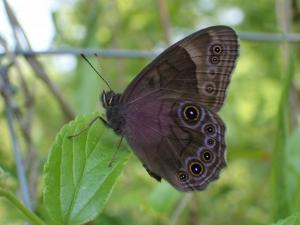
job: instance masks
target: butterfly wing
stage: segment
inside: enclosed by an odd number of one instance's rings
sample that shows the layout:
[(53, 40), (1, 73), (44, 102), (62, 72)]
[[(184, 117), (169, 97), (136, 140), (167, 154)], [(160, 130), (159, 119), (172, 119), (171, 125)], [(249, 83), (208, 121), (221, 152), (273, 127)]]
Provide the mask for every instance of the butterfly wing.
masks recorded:
[(234, 30), (225, 26), (216, 26), (201, 30), (192, 34), (168, 48), (167, 50), (162, 53), (139, 74), (131, 83), (122, 95), (121, 102), (124, 104), (129, 104), (138, 101), (143, 101), (143, 98), (156, 92), (160, 92), (160, 96), (171, 97), (176, 98), (181, 97), (195, 99), (200, 103), (210, 109), (217, 112), (222, 106), (226, 96), (226, 90), (229, 83), (232, 71), (234, 69), (239, 49), (238, 38)]
[[(237, 35), (231, 28), (222, 26), (208, 28), (193, 34), (175, 44), (162, 53), (139, 74), (128, 87), (121, 97), (122, 113), (126, 121), (123, 131), (125, 137), (135, 153), (142, 162), (151, 176), (158, 180), (162, 177), (179, 190), (184, 191), (204, 189), (209, 182), (217, 178), (221, 169), (225, 166), (225, 144), (224, 140), (225, 126), (216, 113), (222, 107), (226, 94), (226, 90), (230, 81), (231, 73), (235, 65), (239, 47)], [(197, 114), (197, 119), (192, 121), (185, 121), (189, 116), (193, 118)], [(213, 133), (206, 132), (207, 125), (213, 132)], [(187, 111), (189, 115), (181, 114)], [(191, 108), (186, 111), (186, 106)]]
[[(180, 191), (203, 190), (212, 181), (218, 178), (220, 170), (226, 166), (225, 157), (225, 142), (224, 140), (225, 128), (224, 124), (217, 114), (196, 102), (186, 99), (180, 99), (176, 100), (172, 99), (157, 100), (156, 96), (148, 96), (143, 103), (141, 102), (135, 104), (135, 107), (131, 107), (126, 110), (127, 115), (126, 122), (127, 125), (124, 134), (130, 146), (141, 161), (151, 176), (158, 180), (162, 177)], [(196, 110), (196, 118), (192, 120), (187, 119), (186, 114), (188, 108)]]

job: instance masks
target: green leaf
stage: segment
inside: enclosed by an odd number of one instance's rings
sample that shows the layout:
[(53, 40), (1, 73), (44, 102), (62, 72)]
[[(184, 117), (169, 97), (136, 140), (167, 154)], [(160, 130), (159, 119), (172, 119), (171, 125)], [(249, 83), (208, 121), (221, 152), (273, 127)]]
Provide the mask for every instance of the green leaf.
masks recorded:
[(289, 108), (288, 103), (289, 93), (292, 83), (295, 72), (295, 61), (294, 56), (295, 55), (291, 54), (291, 60), (287, 68), (287, 71), (284, 78), (283, 85), (279, 107), (277, 118), (277, 132), (272, 162), (272, 172), (273, 204), (273, 214), (274, 220), (278, 220), (286, 217), (291, 214), (290, 211), (288, 196), (288, 189), (286, 179), (286, 170), (287, 166), (286, 151), (286, 146), (288, 134), (288, 110)]
[(0, 165), (0, 187), (5, 187), (7, 182), (7, 180), (9, 177), (9, 173), (7, 173)]
[(0, 165), (0, 180), (4, 178), (2, 177), (4, 177), (6, 173), (2, 167)]
[(278, 223), (274, 223), (271, 225), (299, 225), (300, 223), (300, 218), (299, 214), (295, 214), (297, 215), (293, 215), (277, 222)]
[(0, 187), (0, 197), (4, 197), (5, 198), (23, 214), (31, 224), (36, 225), (46, 225), (39, 217), (26, 207), (22, 204), (20, 200), (12, 193), (11, 192)]
[(291, 209), (295, 212), (299, 212), (300, 210), (300, 153), (299, 149), (300, 143), (300, 127), (298, 127), (289, 138), (288, 140), (287, 147), (287, 172), (286, 170), (287, 178), (287, 184), (289, 189), (288, 194), (289, 192), (289, 200), (291, 207)]
[(166, 214), (170, 212), (174, 207), (182, 195), (181, 193), (177, 191), (171, 186), (167, 183), (166, 182), (162, 182), (158, 184), (157, 183), (156, 187), (149, 197), (149, 205), (156, 211), (162, 214)]
[[(81, 58), (78, 58), (77, 68), (76, 68), (74, 84), (74, 88), (76, 91), (74, 98), (75, 102), (74, 102), (77, 107), (75, 107), (76, 112), (81, 113), (86, 113), (91, 111), (95, 109), (95, 103), (99, 101), (99, 94), (95, 94), (99, 89), (99, 85), (101, 82), (98, 77), (93, 71), (91, 67)], [(81, 44), (82, 47), (100, 47), (97, 39), (95, 38), (99, 27), (98, 22), (98, 15), (101, 9), (101, 4), (97, 1), (93, 1), (92, 6), (91, 5), (89, 13), (84, 16), (84, 26), (87, 33), (85, 34)], [(82, 74), (88, 74), (88, 76), (82, 76)], [(89, 101), (86, 100), (89, 99)]]
[(75, 120), (64, 126), (57, 135), (56, 139), (51, 149), (49, 157), (44, 170), (45, 178), (44, 200), (50, 216), (57, 224), (70, 225), (81, 224), (91, 220), (97, 216), (104, 207), (112, 192), (114, 186), (127, 161), (129, 155), (128, 151), (121, 146), (115, 159), (110, 167), (108, 166), (112, 159), (114, 153), (117, 149), (118, 142), (111, 130), (106, 128), (101, 122), (95, 122), (88, 131), (82, 132), (79, 136), (69, 139), (68, 136), (76, 133), (86, 127), (92, 119), (96, 117), (96, 113), (86, 116), (80, 116)]

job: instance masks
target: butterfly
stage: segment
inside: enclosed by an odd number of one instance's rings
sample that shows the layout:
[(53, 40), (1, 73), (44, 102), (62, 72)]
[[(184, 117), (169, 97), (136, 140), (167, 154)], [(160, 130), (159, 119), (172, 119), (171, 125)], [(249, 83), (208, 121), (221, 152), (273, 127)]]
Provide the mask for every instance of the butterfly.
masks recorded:
[(180, 191), (192, 191), (205, 189), (210, 182), (217, 179), (221, 170), (226, 166), (225, 151), (226, 147), (225, 140), (225, 124), (217, 113), (221, 108), (224, 102), (228, 85), (239, 54), (239, 45), (238, 36), (232, 28), (225, 26), (213, 26), (196, 32), (190, 35), (169, 47), (139, 73), (121, 95), (112, 91), (103, 91), (101, 98), (102, 105), (106, 111), (106, 125), (113, 129), (115, 133), (124, 137), (151, 177), (159, 181), (163, 178)]

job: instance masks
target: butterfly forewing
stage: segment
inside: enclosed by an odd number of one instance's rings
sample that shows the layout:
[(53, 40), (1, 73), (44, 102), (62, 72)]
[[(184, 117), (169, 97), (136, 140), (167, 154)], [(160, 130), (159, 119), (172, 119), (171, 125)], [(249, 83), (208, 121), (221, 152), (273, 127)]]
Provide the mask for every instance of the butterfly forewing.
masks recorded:
[(125, 104), (129, 104), (136, 101), (143, 101), (143, 98), (156, 92), (161, 92), (161, 96), (173, 98), (184, 97), (189, 97), (195, 99), (203, 105), (214, 111), (218, 111), (223, 105), (226, 95), (226, 90), (230, 81), (230, 76), (235, 65), (238, 54), (239, 47), (237, 35), (231, 28), (224, 26), (215, 26), (194, 33), (182, 40), (176, 43), (163, 52), (138, 75), (128, 87), (125, 91), (121, 101)]

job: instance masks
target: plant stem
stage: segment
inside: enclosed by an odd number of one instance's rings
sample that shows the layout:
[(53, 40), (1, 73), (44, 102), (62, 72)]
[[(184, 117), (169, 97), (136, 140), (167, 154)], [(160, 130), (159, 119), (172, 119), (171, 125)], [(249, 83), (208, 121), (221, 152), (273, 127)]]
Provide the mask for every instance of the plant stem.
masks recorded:
[(28, 220), (28, 222), (29, 222), (35, 225), (46, 225), (40, 218), (27, 208), (10, 192), (5, 190), (2, 188), (0, 188), (0, 197), (4, 197), (5, 198), (11, 203), (18, 209), (19, 209)]
[(177, 206), (174, 213), (173, 213), (171, 218), (172, 218), (169, 224), (170, 225), (175, 225), (177, 224), (180, 217), (180, 216), (185, 208), (192, 198), (192, 193), (189, 193), (185, 194)]

